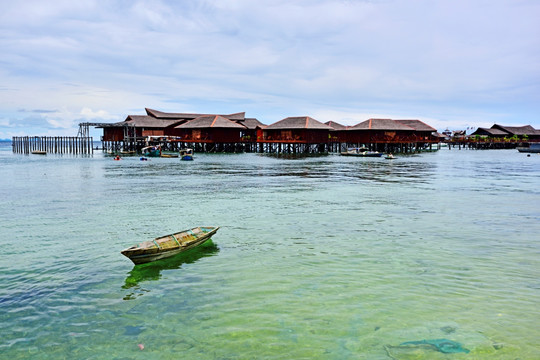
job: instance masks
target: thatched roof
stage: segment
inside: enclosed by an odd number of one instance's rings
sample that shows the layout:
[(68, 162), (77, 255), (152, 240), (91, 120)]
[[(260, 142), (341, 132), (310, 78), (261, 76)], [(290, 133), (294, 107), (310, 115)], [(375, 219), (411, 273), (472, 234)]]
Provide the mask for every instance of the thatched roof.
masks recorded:
[(411, 127), (391, 119), (369, 119), (349, 128), (349, 130), (375, 130), (406, 131), (413, 131), (415, 130)]
[(346, 130), (348, 127), (341, 124), (337, 123), (333, 121), (329, 121), (325, 123), (325, 124), (329, 126), (334, 130)]
[(246, 127), (241, 125), (222, 116), (218, 115), (211, 115), (209, 116), (201, 116), (185, 123), (174, 127), (177, 129), (189, 129), (212, 128), (229, 128), (246, 129)]
[(312, 118), (307, 116), (301, 117), (289, 117), (279, 121), (266, 127), (265, 130), (287, 130), (292, 129), (329, 130), (333, 129), (327, 125), (320, 122)]
[(434, 132), (438, 131), (434, 128), (430, 126), (419, 120), (394, 120), (400, 123), (408, 126), (412, 128), (417, 131), (424, 131)]

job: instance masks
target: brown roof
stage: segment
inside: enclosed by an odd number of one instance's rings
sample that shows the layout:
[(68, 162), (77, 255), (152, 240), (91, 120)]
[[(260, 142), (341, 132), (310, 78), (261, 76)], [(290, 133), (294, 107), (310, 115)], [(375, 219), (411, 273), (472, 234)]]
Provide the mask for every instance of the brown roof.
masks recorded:
[(212, 115), (208, 116), (201, 116), (197, 118), (180, 125), (179, 125), (174, 128), (181, 129), (207, 128), (231, 128), (246, 129), (246, 127), (241, 125), (222, 116), (218, 115)]
[(411, 127), (391, 119), (369, 119), (349, 128), (349, 130), (392, 130), (411, 131), (415, 130)]
[(484, 128), (480, 127), (470, 135), (483, 135), (500, 136), (504, 136), (509, 135), (509, 133), (505, 131), (495, 128)]
[(536, 129), (529, 125), (517, 127), (513, 126), (504, 126), (496, 124), (494, 124), (491, 129), (499, 129), (506, 132), (511, 135), (537, 135), (538, 133)]
[[(155, 118), (166, 119), (182, 119), (191, 120), (202, 116), (206, 116), (217, 115), (215, 114), (207, 114), (185, 113), (169, 113), (156, 110), (148, 108), (145, 109), (148, 115)], [(220, 115), (227, 118), (231, 120), (241, 120), (245, 119), (245, 112), (236, 113), (227, 115)]]
[(285, 129), (306, 129), (329, 130), (333, 129), (327, 125), (320, 122), (312, 118), (307, 116), (301, 117), (288, 117), (270, 125), (265, 128), (266, 129), (274, 130)]
[(166, 119), (193, 119), (202, 115), (203, 114), (181, 113), (170, 113), (162, 112), (157, 110), (146, 108), (145, 109), (148, 115), (155, 118)]
[(238, 113), (226, 115), (221, 115), (228, 119), (233, 120), (244, 120), (245, 118), (245, 112), (240, 112)]
[(249, 129), (264, 128), (266, 125), (260, 122), (258, 119), (254, 118), (245, 118), (245, 119), (241, 121), (238, 121), (236, 122), (244, 126)]
[(157, 119), (153, 117), (144, 115), (129, 115), (124, 122), (117, 123), (118, 126), (129, 125), (137, 127), (154, 128), (165, 128), (170, 126), (177, 125), (182, 120), (174, 119)]
[(346, 130), (347, 128), (348, 127), (341, 124), (337, 123), (333, 121), (329, 121), (325, 123), (325, 124), (329, 126), (335, 130)]
[(419, 120), (394, 120), (400, 123), (408, 126), (412, 128), (417, 131), (424, 131), (434, 132), (438, 131), (434, 128), (430, 126)]

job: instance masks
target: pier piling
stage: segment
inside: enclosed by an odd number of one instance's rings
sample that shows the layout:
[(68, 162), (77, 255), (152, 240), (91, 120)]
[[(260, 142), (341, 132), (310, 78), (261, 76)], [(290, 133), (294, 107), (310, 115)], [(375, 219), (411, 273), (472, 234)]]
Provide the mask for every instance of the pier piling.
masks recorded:
[(57, 137), (24, 136), (20, 137), (12, 137), (12, 148), (14, 153), (19, 153), (28, 154), (37, 151), (49, 153), (58, 153), (62, 154), (66, 153), (75, 154), (89, 154), (93, 153), (93, 137)]

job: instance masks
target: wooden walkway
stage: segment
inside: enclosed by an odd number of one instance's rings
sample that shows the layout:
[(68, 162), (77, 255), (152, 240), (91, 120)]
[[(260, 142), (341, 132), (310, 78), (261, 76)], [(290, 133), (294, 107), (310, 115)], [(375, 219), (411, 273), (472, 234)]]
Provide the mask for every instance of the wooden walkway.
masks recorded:
[(89, 154), (93, 153), (93, 137), (69, 137), (25, 136), (23, 137), (13, 137), (12, 142), (13, 152), (18, 153), (29, 154), (33, 152), (67, 154)]

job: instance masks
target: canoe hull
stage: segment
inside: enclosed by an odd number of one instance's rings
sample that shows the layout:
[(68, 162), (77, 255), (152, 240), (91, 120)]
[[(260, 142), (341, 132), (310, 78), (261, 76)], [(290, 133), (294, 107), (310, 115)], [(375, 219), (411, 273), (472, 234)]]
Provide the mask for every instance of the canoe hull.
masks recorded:
[(154, 239), (126, 249), (120, 252), (125, 256), (129, 258), (135, 265), (142, 264), (170, 257), (198, 246), (210, 239), (217, 231), (220, 227), (199, 227)]

